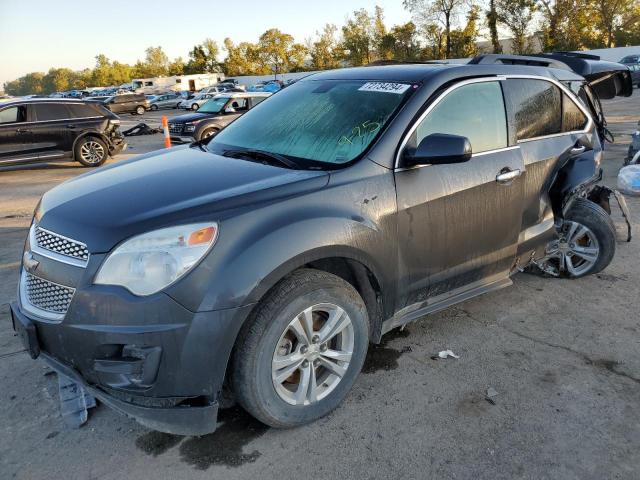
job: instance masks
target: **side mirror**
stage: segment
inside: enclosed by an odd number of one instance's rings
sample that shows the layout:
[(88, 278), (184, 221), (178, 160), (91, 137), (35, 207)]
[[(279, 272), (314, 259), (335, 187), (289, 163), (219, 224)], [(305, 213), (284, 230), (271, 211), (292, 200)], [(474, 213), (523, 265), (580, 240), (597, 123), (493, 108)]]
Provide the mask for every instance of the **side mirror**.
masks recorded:
[(422, 139), (415, 151), (405, 151), (404, 156), (404, 160), (405, 166), (436, 164), (443, 164), (460, 163), (468, 161), (472, 155), (472, 147), (467, 137), (447, 134), (434, 133)]

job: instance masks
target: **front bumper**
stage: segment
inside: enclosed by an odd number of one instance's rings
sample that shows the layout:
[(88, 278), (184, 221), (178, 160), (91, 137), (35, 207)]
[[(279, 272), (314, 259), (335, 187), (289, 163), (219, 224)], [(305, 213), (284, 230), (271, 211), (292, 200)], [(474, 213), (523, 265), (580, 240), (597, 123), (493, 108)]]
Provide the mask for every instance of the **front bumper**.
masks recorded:
[(19, 333), (32, 357), (40, 357), (55, 370), (82, 384), (91, 394), (110, 407), (155, 430), (182, 435), (201, 435), (215, 431), (218, 404), (228, 361), (239, 328), (250, 311), (251, 306), (210, 312), (191, 313), (164, 294), (143, 298), (135, 297), (114, 287), (89, 293), (77, 291), (71, 307), (61, 322), (46, 321), (28, 314), (17, 301), (11, 304), (11, 314), (15, 330)]
[(170, 134), (170, 139), (172, 144), (178, 144), (193, 143), (195, 140), (195, 138), (191, 136), (187, 136), (183, 134), (182, 135), (178, 135)]

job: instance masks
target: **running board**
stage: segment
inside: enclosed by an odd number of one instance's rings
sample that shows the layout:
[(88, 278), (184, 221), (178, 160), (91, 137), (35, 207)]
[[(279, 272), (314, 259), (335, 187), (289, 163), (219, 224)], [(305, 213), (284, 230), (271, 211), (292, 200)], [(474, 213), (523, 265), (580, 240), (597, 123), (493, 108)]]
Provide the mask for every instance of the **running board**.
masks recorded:
[(458, 293), (451, 292), (440, 295), (429, 300), (422, 306), (416, 309), (412, 309), (411, 306), (404, 309), (399, 312), (393, 317), (383, 322), (382, 329), (382, 335), (395, 328), (417, 320), (426, 315), (438, 312), (456, 304), (470, 299), (480, 295), (504, 288), (512, 285), (513, 283), (510, 277), (502, 277), (500, 279), (482, 283), (481, 285), (466, 289)]

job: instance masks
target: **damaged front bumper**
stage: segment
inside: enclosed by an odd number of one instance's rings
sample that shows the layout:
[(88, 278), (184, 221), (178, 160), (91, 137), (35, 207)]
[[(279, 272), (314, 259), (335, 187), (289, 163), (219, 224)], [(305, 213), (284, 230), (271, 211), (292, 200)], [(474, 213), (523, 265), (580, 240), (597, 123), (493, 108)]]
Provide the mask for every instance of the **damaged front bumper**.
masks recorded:
[[(120, 298), (111, 290), (100, 298), (109, 304), (110, 315), (102, 316), (99, 311), (90, 316), (82, 303), (89, 298), (77, 293), (65, 318), (59, 322), (44, 321), (24, 311), (18, 302), (13, 302), (10, 307), (13, 326), (32, 358), (40, 358), (56, 371), (81, 385), (88, 393), (115, 410), (132, 418), (151, 429), (178, 435), (203, 435), (215, 431), (220, 398), (227, 363), (240, 320), (248, 313), (250, 306), (217, 311), (193, 313), (181, 307), (168, 297), (160, 295), (155, 299), (130, 303), (126, 293)], [(164, 311), (165, 323), (139, 323), (144, 316), (141, 309)]]

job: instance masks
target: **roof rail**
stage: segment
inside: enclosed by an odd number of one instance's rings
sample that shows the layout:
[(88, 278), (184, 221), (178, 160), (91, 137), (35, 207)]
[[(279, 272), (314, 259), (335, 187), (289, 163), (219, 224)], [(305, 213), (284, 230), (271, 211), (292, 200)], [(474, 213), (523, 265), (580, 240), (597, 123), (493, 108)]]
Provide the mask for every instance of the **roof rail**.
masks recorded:
[(602, 58), (599, 56), (580, 52), (566, 51), (555, 51), (554, 50), (553, 55), (559, 55), (572, 57), (593, 60), (599, 60)]
[(534, 66), (552, 68), (556, 68), (566, 70), (571, 70), (569, 66), (561, 61), (551, 58), (532, 56), (513, 55), (501, 54), (482, 54), (470, 59), (469, 64), (493, 64), (516, 65)]

